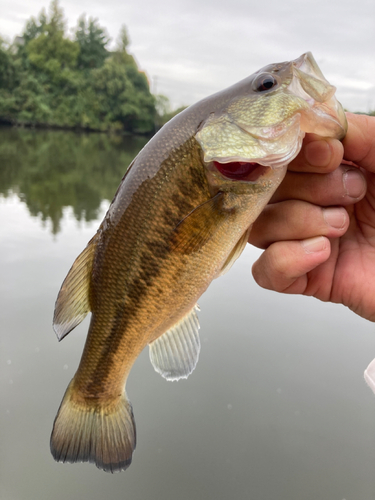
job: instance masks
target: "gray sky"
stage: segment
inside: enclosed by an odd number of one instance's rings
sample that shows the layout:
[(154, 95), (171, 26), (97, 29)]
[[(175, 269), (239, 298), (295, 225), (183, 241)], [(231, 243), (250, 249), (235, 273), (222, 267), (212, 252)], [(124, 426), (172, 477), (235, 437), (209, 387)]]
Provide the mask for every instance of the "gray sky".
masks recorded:
[[(127, 26), (131, 42), (129, 50), (136, 58), (141, 69), (145, 70), (152, 84), (152, 91), (168, 96), (174, 106), (192, 103), (240, 80), (267, 64), (294, 59), (308, 50), (312, 52), (326, 77), (338, 89), (337, 95), (344, 107), (353, 111), (367, 111), (375, 109), (375, 0), (226, 0), (82, 0), (60, 0), (69, 28), (76, 26), (78, 17), (84, 13), (99, 20), (99, 24), (106, 29), (114, 44), (122, 24)], [(50, 0), (0, 0), (0, 35), (11, 41), (16, 34), (20, 34), (27, 19), (38, 14), (43, 7), (48, 8)]]

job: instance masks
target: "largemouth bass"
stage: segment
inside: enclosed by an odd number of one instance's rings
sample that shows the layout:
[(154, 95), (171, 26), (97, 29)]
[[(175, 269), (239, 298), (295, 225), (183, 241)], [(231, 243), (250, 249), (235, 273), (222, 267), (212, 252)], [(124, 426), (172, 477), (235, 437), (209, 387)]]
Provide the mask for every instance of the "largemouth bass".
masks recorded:
[(148, 344), (151, 361), (156, 371), (169, 380), (185, 378), (195, 369), (200, 349), (197, 300), (213, 279), (227, 271), (245, 248), (251, 226), (283, 179), (289, 162), (299, 153), (305, 132), (312, 132), (327, 137), (344, 138), (347, 126), (344, 112), (334, 95), (336, 90), (324, 77), (312, 55), (308, 53), (293, 61), (269, 65), (240, 82), (189, 107), (164, 126), (150, 141), (132, 162), (98, 231), (74, 263), (63, 283), (56, 302), (54, 328), (60, 341), (92, 311), (88, 335), (79, 367), (66, 391), (55, 420), (51, 438), (51, 451), (56, 460), (62, 462), (93, 462), (101, 469), (111, 472), (125, 470), (131, 463), (136, 437), (132, 408), (126, 395), (125, 384), (133, 363)]

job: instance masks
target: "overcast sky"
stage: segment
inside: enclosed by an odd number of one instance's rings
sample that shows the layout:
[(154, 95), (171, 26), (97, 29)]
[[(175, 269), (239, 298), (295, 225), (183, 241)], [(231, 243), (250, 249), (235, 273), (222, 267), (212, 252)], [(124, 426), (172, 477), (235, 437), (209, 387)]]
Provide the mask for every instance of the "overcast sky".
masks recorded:
[[(127, 26), (131, 42), (129, 49), (148, 76), (152, 85), (152, 91), (168, 96), (174, 107), (195, 102), (242, 79), (266, 64), (294, 59), (308, 50), (312, 52), (326, 77), (337, 89), (337, 95), (344, 107), (353, 111), (367, 111), (375, 109), (375, 0), (146, 0), (60, 0), (69, 29), (76, 26), (78, 17), (84, 13), (99, 20), (100, 26), (106, 29), (114, 44), (122, 24)], [(26, 20), (33, 16), (37, 16), (43, 7), (48, 9), (50, 0), (0, 0), (0, 35), (10, 41), (23, 30)]]

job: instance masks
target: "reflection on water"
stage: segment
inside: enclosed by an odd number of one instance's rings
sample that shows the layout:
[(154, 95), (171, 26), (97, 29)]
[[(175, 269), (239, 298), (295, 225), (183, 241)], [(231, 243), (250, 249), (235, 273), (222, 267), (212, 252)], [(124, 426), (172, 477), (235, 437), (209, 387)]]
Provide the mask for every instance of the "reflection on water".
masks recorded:
[(52, 232), (58, 233), (64, 207), (73, 207), (76, 219), (89, 221), (97, 219), (101, 200), (111, 200), (121, 179), (130, 163), (146, 141), (144, 138), (133, 138), (102, 134), (79, 134), (63, 131), (42, 131), (2, 128), (0, 132), (0, 193), (6, 196), (11, 192), (16, 192), (21, 200), (25, 202), (31, 214), (52, 222)]
[(259, 252), (249, 247), (227, 275), (214, 282), (200, 301), (202, 350), (197, 368), (187, 381), (169, 384), (153, 371), (145, 351), (132, 369), (127, 389), (134, 408), (138, 434), (138, 442), (132, 466), (124, 474), (108, 475), (87, 464), (65, 465), (55, 463), (49, 453), (49, 437), (53, 420), (64, 391), (78, 364), (87, 330), (87, 320), (59, 344), (51, 328), (54, 301), (61, 283), (74, 259), (94, 233), (112, 197), (119, 181), (137, 148), (102, 136), (78, 136), (64, 132), (0, 130), (0, 308), (0, 440), (0, 500), (93, 500), (112, 499), (147, 500), (238, 499), (275, 500), (373, 500), (375, 496), (375, 398), (362, 380), (363, 370), (375, 355), (375, 327), (344, 308), (303, 297), (284, 296), (259, 289), (251, 280), (250, 267)]

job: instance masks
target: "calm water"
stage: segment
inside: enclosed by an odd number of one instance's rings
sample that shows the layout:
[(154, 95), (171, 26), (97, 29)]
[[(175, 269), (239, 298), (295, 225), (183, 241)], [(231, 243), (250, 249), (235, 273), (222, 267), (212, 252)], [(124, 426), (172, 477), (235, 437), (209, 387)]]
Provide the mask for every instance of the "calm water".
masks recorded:
[(1, 374), (0, 435), (0, 500), (96, 500), (109, 499), (144, 500), (241, 499), (268, 500), (369, 500), (375, 499), (375, 398), (363, 382), (363, 371), (375, 354), (375, 327), (340, 306), (321, 303), (311, 298), (283, 296), (260, 289), (253, 282), (250, 269), (259, 252), (249, 246), (229, 274), (217, 280), (200, 300), (202, 349), (197, 369), (186, 381), (168, 383), (155, 373), (145, 352), (137, 359), (127, 387), (137, 421), (138, 443), (132, 466), (122, 474), (109, 475), (88, 464), (64, 465), (55, 463), (49, 453), (49, 438), (53, 421), (65, 389), (76, 369), (82, 351), (88, 323), (87, 319), (59, 345), (51, 326), (54, 302), (61, 283), (73, 261), (94, 233), (129, 163), (143, 143), (98, 135), (0, 129), (0, 368)]

